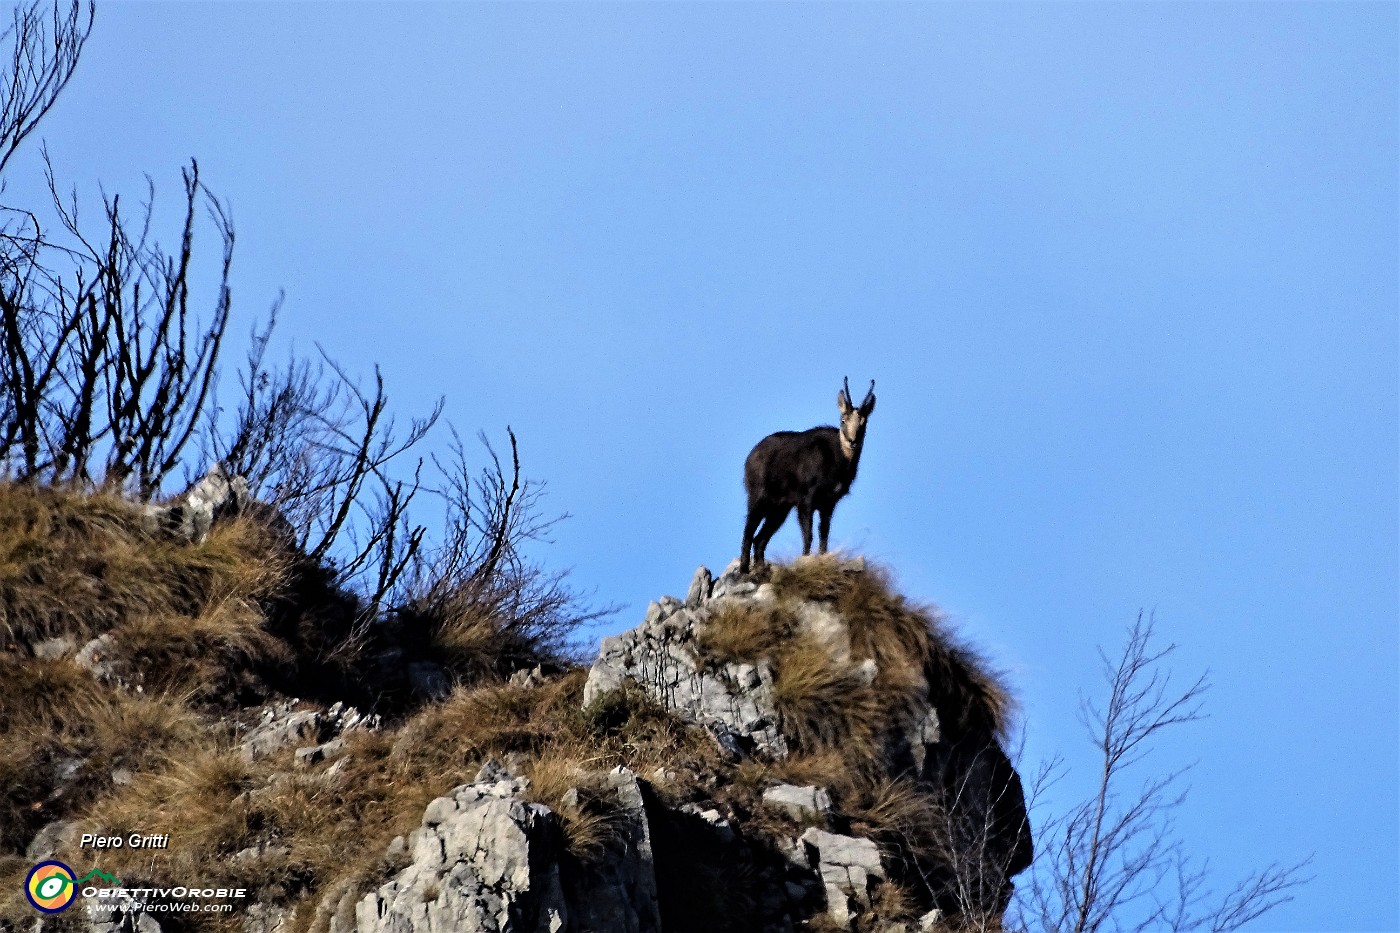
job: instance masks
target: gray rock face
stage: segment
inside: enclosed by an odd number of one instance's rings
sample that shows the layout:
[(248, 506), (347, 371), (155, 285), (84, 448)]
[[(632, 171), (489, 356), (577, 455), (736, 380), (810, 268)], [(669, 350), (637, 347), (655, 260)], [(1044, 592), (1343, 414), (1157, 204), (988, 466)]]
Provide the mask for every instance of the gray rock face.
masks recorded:
[(661, 923), (650, 830), (641, 784), (631, 771), (618, 767), (604, 776), (603, 787), (615, 797), (616, 810), (610, 823), (613, 839), (605, 858), (574, 866), (574, 875), (565, 880), (560, 871), (563, 842), (558, 816), (547, 807), (523, 800), (527, 779), (506, 777), (504, 768), (494, 760), (482, 768), (477, 783), (462, 786), (427, 806), (419, 829), (392, 842), (387, 856), (409, 862), (394, 878), (355, 903), (352, 922), (342, 921), (338, 910), (329, 925), (332, 933), (560, 933), (567, 931), (616, 931), (620, 933), (660, 933)]
[(344, 747), (344, 740), (337, 738), (318, 745), (309, 746), (298, 748), (295, 753), (294, 760), (297, 765), (307, 767), (317, 764), (340, 753)]
[[(559, 873), (558, 857), (561, 842), (557, 818), (547, 807), (522, 801), (523, 779), (459, 786), (450, 797), (437, 798), (426, 808), (420, 828), (411, 834), (405, 846), (412, 861), (396, 877), (355, 904), (353, 928), (358, 933), (561, 933), (569, 923)], [(345, 933), (337, 917), (331, 924), (332, 933)]]
[(616, 840), (608, 857), (586, 866), (583, 879), (568, 889), (570, 929), (609, 931), (620, 933), (660, 933), (661, 923), (651, 833), (640, 783), (630, 770), (618, 766), (607, 775), (606, 784), (615, 796), (617, 809), (611, 826)]
[(708, 568), (702, 566), (697, 569), (690, 585), (684, 604), (687, 608), (695, 608), (699, 606), (710, 597), (713, 584), (712, 575)]
[[(695, 643), (712, 614), (727, 605), (765, 605), (777, 600), (771, 584), (758, 585), (740, 576), (736, 560), (715, 580), (704, 566), (696, 572), (684, 603), (668, 596), (650, 604), (643, 625), (602, 641), (600, 653), (592, 667), (584, 693), (585, 705), (630, 681), (650, 693), (662, 705), (707, 728), (726, 755), (736, 759), (752, 754), (779, 760), (789, 753), (789, 743), (779, 728), (773, 697), (773, 674), (766, 662), (715, 664), (707, 661)], [(879, 671), (874, 658), (853, 658), (848, 623), (828, 605), (816, 601), (797, 604), (795, 612), (801, 630), (829, 653), (834, 662), (850, 666), (854, 679), (863, 684), (873, 683)], [(912, 763), (916, 773), (922, 773), (931, 747), (941, 739), (937, 714), (927, 702), (916, 702), (902, 722), (891, 724), (902, 745), (896, 754)], [(864, 562), (857, 559), (847, 564), (848, 572), (862, 572)]]
[(762, 798), (765, 803), (787, 812), (793, 818), (800, 821), (823, 819), (831, 812), (831, 799), (827, 790), (821, 787), (780, 784), (765, 790)]
[(26, 858), (32, 861), (39, 861), (50, 858), (60, 851), (72, 849), (79, 836), (79, 823), (75, 821), (60, 820), (46, 824), (41, 828), (31, 841), (25, 852)]
[(702, 663), (694, 642), (708, 619), (726, 600), (761, 601), (756, 585), (738, 580), (737, 563), (710, 587), (712, 596), (702, 597), (709, 571), (702, 567), (696, 574), (686, 604), (669, 596), (651, 604), (642, 626), (603, 641), (583, 692), (585, 706), (608, 691), (620, 689), (628, 680), (642, 687), (665, 707), (708, 729), (728, 755), (740, 757), (754, 753), (774, 759), (788, 755), (788, 742), (777, 727), (778, 718), (772, 695), (772, 672), (766, 663), (709, 665)]
[(825, 891), (828, 916), (841, 927), (848, 928), (858, 912), (870, 908), (870, 889), (875, 882), (886, 877), (877, 846), (868, 839), (833, 834), (813, 827), (804, 832), (801, 841), (806, 846), (810, 862), (819, 872)]

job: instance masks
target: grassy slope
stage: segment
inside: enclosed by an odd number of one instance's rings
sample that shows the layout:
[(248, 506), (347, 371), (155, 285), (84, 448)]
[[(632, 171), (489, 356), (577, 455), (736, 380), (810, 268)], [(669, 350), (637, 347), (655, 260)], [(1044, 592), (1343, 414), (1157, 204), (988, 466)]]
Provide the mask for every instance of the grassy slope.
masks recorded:
[[(471, 779), (487, 757), (512, 758), (531, 778), (531, 796), (560, 809), (572, 857), (585, 862), (602, 854), (609, 842), (608, 801), (590, 790), (586, 774), (624, 764), (644, 776), (669, 771), (655, 787), (666, 803), (718, 807), (758, 842), (794, 836), (801, 829), (760, 803), (761, 792), (774, 780), (826, 785), (833, 793), (838, 828), (871, 836), (892, 849), (934, 845), (937, 803), (922, 786), (876, 767), (882, 726), (927, 678), (945, 693), (934, 702), (949, 728), (1005, 726), (1007, 695), (972, 654), (955, 643), (936, 614), (905, 604), (879, 572), (843, 573), (833, 561), (814, 561), (776, 570), (773, 581), (781, 600), (771, 611), (727, 614), (711, 625), (704, 647), (714, 660), (770, 658), (786, 732), (797, 739), (798, 751), (786, 762), (725, 764), (710, 741), (630, 689), (579, 710), (584, 672), (574, 668), (533, 689), (504, 683), (491, 663), (439, 703), (401, 711), (380, 730), (349, 733), (344, 757), (308, 768), (293, 765), (293, 748), (250, 763), (236, 749), (237, 736), (261, 702), (281, 698), (303, 670), (331, 655), (353, 665), (353, 650), (305, 635), (309, 623), (287, 618), (292, 595), (324, 584), (257, 526), (240, 520), (217, 526), (206, 544), (197, 548), (150, 540), (120, 499), (0, 485), (0, 603), (6, 640), (0, 658), (0, 919), (28, 922), (33, 915), (20, 894), (26, 847), (39, 827), (58, 818), (104, 833), (169, 832), (169, 849), (63, 852), (80, 872), (97, 867), (127, 881), (201, 880), (255, 887), (261, 900), (298, 907), (297, 929), (323, 926), (313, 907), (331, 892), (374, 884), (397, 868), (382, 856), (390, 840), (416, 826), (428, 801)], [(852, 656), (876, 658), (880, 675), (867, 687), (813, 640), (796, 636), (793, 607), (801, 599), (822, 599), (851, 621)], [(723, 864), (696, 865), (687, 888), (708, 929), (743, 928), (744, 881)], [(46, 639), (64, 637), (79, 645), (110, 632), (107, 662), (122, 683), (102, 683), (68, 659), (40, 660), (32, 649)], [(876, 902), (881, 920), (905, 917), (918, 906), (909, 892), (889, 883)], [(563, 791), (582, 784), (577, 806), (560, 807)]]

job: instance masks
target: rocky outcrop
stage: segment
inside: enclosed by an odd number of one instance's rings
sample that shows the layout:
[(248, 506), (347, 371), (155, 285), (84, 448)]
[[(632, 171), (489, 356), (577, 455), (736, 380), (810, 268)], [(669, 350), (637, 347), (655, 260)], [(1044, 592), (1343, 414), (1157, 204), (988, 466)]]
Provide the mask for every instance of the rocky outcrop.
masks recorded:
[[(730, 928), (776, 933), (797, 930), (819, 913), (836, 929), (890, 932), (940, 929), (946, 905), (924, 881), (922, 914), (911, 920), (879, 920), (879, 886), (947, 875), (953, 866), (918, 862), (928, 854), (890, 850), (850, 829), (825, 786), (771, 782), (752, 802), (779, 817), (786, 831), (744, 826), (723, 796), (676, 805), (624, 767), (593, 778), (610, 800), (610, 840), (601, 858), (579, 861), (561, 843), (561, 814), (529, 799), (529, 782), (492, 763), (477, 778), (428, 806), (420, 828), (392, 845), (387, 857), (408, 862), (395, 877), (355, 903), (352, 922), (331, 925), (339, 933), (430, 933), (434, 931), (619, 931), (633, 933), (719, 928), (720, 922), (694, 903), (697, 878), (718, 876), (744, 879), (745, 891), (717, 889), (749, 907), (722, 922)], [(701, 567), (683, 600), (667, 596), (651, 604), (640, 627), (604, 641), (582, 697), (587, 708), (618, 690), (638, 689), (682, 720), (707, 731), (730, 760), (783, 761), (797, 749), (785, 731), (775, 695), (775, 667), (764, 658), (720, 663), (704, 651), (706, 626), (726, 607), (771, 607), (781, 598), (773, 586), (741, 578), (733, 567), (717, 579)], [(960, 814), (1003, 820), (993, 830), (1005, 834), (1000, 871), (986, 885), (984, 909), (999, 912), (1009, 885), (1006, 852), (1029, 844), (1019, 783), (998, 747), (968, 756), (965, 734), (954, 744), (940, 722), (933, 689), (923, 680), (889, 723), (885, 757), (890, 776), (917, 774), (933, 801), (942, 782), (952, 779), (970, 799), (996, 781), (1004, 812)], [(801, 601), (787, 606), (801, 634), (818, 644), (855, 684), (872, 685), (879, 674), (878, 663), (854, 649), (849, 622), (824, 601)], [(661, 768), (653, 777), (664, 787), (673, 775)], [(576, 805), (579, 791), (570, 790), (561, 805)], [(864, 565), (851, 564), (844, 571), (861, 574)]]
[(560, 933), (564, 931), (616, 931), (620, 933), (657, 933), (661, 927), (650, 830), (641, 785), (633, 773), (620, 767), (607, 774), (602, 784), (613, 796), (612, 843), (607, 857), (589, 863), (565, 862), (560, 820), (552, 809), (526, 800), (529, 780), (510, 776), (493, 761), (479, 773), (477, 781), (429, 804), (419, 829), (392, 842), (387, 857), (409, 863), (391, 879), (354, 905), (352, 922), (335, 915), (329, 924), (333, 933)]
[(244, 759), (251, 762), (293, 746), (297, 747), (295, 759), (299, 764), (309, 765), (334, 756), (344, 743), (340, 736), (352, 731), (378, 728), (379, 717), (362, 715), (357, 709), (338, 702), (324, 710), (301, 708), (300, 700), (292, 699), (265, 708), (258, 722), (244, 736), (239, 744)]
[(708, 729), (722, 749), (737, 759), (754, 753), (773, 759), (788, 755), (788, 741), (778, 727), (778, 716), (773, 697), (772, 666), (760, 659), (755, 663), (706, 664), (696, 638), (711, 614), (727, 604), (747, 602), (768, 603), (775, 599), (771, 585), (760, 586), (737, 576), (737, 563), (731, 572), (712, 582), (710, 571), (702, 566), (696, 573), (685, 602), (669, 596), (650, 604), (643, 625), (602, 641), (599, 656), (591, 668), (584, 695), (585, 704), (630, 682), (651, 693), (663, 706)]
[(165, 502), (146, 504), (140, 507), (140, 518), (148, 533), (164, 535), (189, 544), (199, 545), (204, 543), (216, 522), (238, 515), (249, 515), (263, 524), (273, 533), (288, 542), (295, 538), (295, 530), (282, 513), (272, 505), (253, 499), (247, 478), (233, 473), (221, 462), (216, 462), (201, 479), (184, 492)]
[[(702, 566), (682, 599), (665, 596), (650, 605), (640, 626), (604, 641), (583, 688), (541, 665), (480, 690), (512, 710), (544, 698), (580, 721), (633, 710), (664, 738), (637, 755), (634, 733), (574, 732), (549, 773), (531, 756), (552, 748), (544, 729), (521, 729), (521, 742), (495, 747), (485, 765), (461, 730), (472, 727), (459, 704), (453, 730), (397, 733), (446, 746), (471, 779), (430, 802), (411, 831), (404, 825), (367, 874), (317, 879), (304, 900), (271, 893), (238, 913), (245, 933), (284, 933), (296, 929), (352, 933), (684, 933), (715, 930), (790, 933), (813, 927), (865, 933), (928, 933), (957, 927), (945, 918), (968, 909), (999, 916), (1014, 876), (1029, 860), (1030, 839), (1020, 784), (986, 717), (960, 715), (956, 703), (976, 692), (950, 690), (938, 678), (964, 677), (962, 654), (910, 658), (945, 636), (916, 609), (901, 617), (905, 628), (876, 651), (869, 633), (903, 605), (886, 593), (882, 617), (857, 618), (861, 603), (831, 596), (868, 572), (861, 562), (824, 559), (809, 594), (800, 583), (747, 579), (733, 565), (717, 577)], [(264, 776), (236, 799), (257, 809), (292, 787), (333, 795), (362, 772), (362, 759), (400, 728), (391, 712), (384, 722), (349, 705), (281, 699), (225, 719), (246, 767)], [(837, 684), (822, 729), (797, 729), (787, 648), (796, 639)], [(223, 859), (230, 877), (255, 876), (263, 865), (295, 861), (297, 843), (273, 830)], [(173, 929), (164, 916), (114, 901), (85, 928), (111, 933)], [(72, 656), (100, 680), (109, 680), (110, 634), (77, 649), (79, 638), (39, 646), (50, 661)], [(29, 849), (35, 860), (70, 849), (78, 824), (58, 819), (40, 830)], [(732, 637), (719, 651), (715, 634), (737, 616), (759, 628), (750, 643)], [(875, 792), (897, 786), (900, 794), (898, 825), (882, 824)], [(943, 854), (961, 846), (978, 865), (971, 883)], [(846, 718), (858, 699), (870, 724), (856, 743)], [(471, 698), (471, 687), (457, 686), (440, 708)], [(419, 674), (431, 681), (441, 669), (425, 660)], [(440, 697), (450, 685), (428, 684), (420, 692)], [(937, 831), (945, 835), (911, 844), (908, 836)], [(613, 742), (597, 755), (580, 741)], [(688, 750), (667, 759), (670, 746)]]
[(662, 929), (651, 832), (642, 784), (629, 769), (618, 767), (607, 774), (602, 786), (612, 797), (611, 827), (612, 841), (608, 857), (582, 865), (576, 880), (570, 879), (566, 890), (571, 908), (571, 929), (616, 931), (620, 933), (649, 933)]
[(806, 850), (808, 863), (816, 867), (823, 885), (828, 916), (840, 927), (849, 928), (853, 920), (862, 910), (869, 909), (872, 885), (886, 877), (878, 846), (871, 840), (835, 834), (815, 828), (810, 828), (802, 834), (801, 841)]
[(795, 820), (802, 821), (824, 820), (830, 813), (832, 804), (830, 795), (825, 788), (817, 786), (796, 786), (788, 784), (777, 784), (765, 790), (762, 797), (764, 803), (782, 810)]
[[(757, 584), (741, 575), (735, 560), (717, 580), (705, 566), (697, 569), (684, 603), (670, 596), (651, 603), (641, 626), (604, 640), (585, 687), (585, 704), (629, 682), (645, 690), (666, 708), (707, 728), (723, 748), (737, 758), (753, 754), (776, 760), (789, 754), (789, 740), (780, 727), (773, 691), (773, 665), (766, 659), (715, 664), (697, 643), (714, 614), (732, 607), (767, 607), (778, 599), (771, 584)], [(847, 666), (852, 683), (871, 685), (879, 671), (874, 658), (852, 658), (848, 623), (821, 601), (801, 601), (794, 608), (800, 632), (825, 648), (834, 663)], [(911, 691), (911, 702), (890, 725), (895, 746), (889, 752), (894, 758), (908, 759), (920, 774), (930, 765), (929, 754), (941, 740), (940, 724), (926, 682)], [(841, 569), (852, 574), (865, 572), (863, 559), (851, 560)]]
[(344, 926), (337, 917), (331, 921), (332, 933), (351, 929), (361, 933), (559, 933), (569, 927), (559, 870), (560, 838), (556, 817), (548, 808), (519, 799), (525, 787), (521, 779), (485, 782), (458, 787), (451, 796), (438, 798), (426, 808), (420, 828), (393, 843), (390, 855), (405, 854), (410, 863), (389, 881), (356, 903), (352, 928)]

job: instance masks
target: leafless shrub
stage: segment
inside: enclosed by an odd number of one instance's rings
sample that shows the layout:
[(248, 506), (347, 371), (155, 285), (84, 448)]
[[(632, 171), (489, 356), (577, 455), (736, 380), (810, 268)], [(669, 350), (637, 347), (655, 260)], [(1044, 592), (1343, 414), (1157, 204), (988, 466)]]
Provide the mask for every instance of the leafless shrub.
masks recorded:
[(412, 419), (403, 431), (390, 411), (382, 373), (375, 369), (373, 388), (367, 391), (321, 350), (319, 360), (291, 358), (284, 367), (272, 367), (266, 361), (266, 350), (276, 319), (276, 308), (264, 328), (254, 333), (244, 369), (239, 374), (240, 401), (227, 428), (212, 418), (206, 438), (213, 458), (221, 460), (233, 472), (248, 479), (253, 496), (273, 508), (293, 529), (301, 549), (311, 560), (331, 565), (341, 583), (353, 586), (364, 599), (367, 617), (376, 617), (403, 574), (415, 561), (423, 544), (425, 528), (412, 522), (408, 508), (421, 487), (421, 459), (406, 479), (393, 472), (394, 462), (421, 442), (442, 413), (441, 399), (425, 416)]
[(472, 467), (460, 438), (454, 433), (449, 457), (433, 460), (444, 481), (439, 491), (446, 507), (443, 536), (437, 544), (416, 554), (399, 590), (395, 611), (409, 633), (427, 639), (434, 656), (443, 660), (459, 679), (469, 680), (487, 673), (502, 675), (522, 666), (563, 661), (570, 648), (569, 640), (578, 627), (612, 612), (611, 608), (589, 608), (567, 582), (567, 574), (542, 568), (526, 551), (531, 543), (544, 541), (550, 528), (563, 517), (543, 516), (538, 503), (544, 487), (522, 477), (517, 438), (509, 428), (510, 457), (507, 465), (483, 433), (480, 438), (490, 463), (478, 470)]
[[(233, 223), (225, 207), (201, 182), (196, 161), (183, 171), (184, 209), (175, 249), (166, 249), (153, 237), (154, 185), (148, 180), (146, 201), (130, 212), (119, 195), (102, 195), (100, 221), (81, 221), (76, 193), (61, 194), (46, 151), (43, 159), (50, 198), (44, 221), (34, 210), (0, 203), (0, 466), (9, 476), (28, 481), (102, 483), (150, 500), (195, 434), (216, 375), (216, 363), (230, 309), (229, 275), (234, 239)], [(53, 106), (73, 75), (94, 21), (92, 6), (33, 3), (17, 8), (1, 40), (9, 45), (11, 66), (0, 74), (0, 173)], [(195, 280), (194, 239), (203, 214), (221, 245), (204, 314), (190, 294)]]
[[(224, 205), (200, 182), (197, 162), (183, 172), (184, 208), (177, 249), (166, 251), (153, 237), (154, 186), (132, 220), (127, 218), (120, 196), (103, 197), (103, 218), (93, 236), (81, 224), (76, 195), (60, 196), (50, 165), (47, 171), (58, 233), (53, 239), (32, 213), (0, 206), (0, 331), (4, 346), (0, 374), (5, 400), (0, 413), (0, 459), (11, 474), (22, 480), (101, 482), (148, 500), (156, 494), (196, 432), (217, 373), (216, 364), (230, 310), (229, 276), (234, 244), (234, 227)], [(207, 313), (201, 315), (191, 299), (195, 233), (202, 210), (222, 245)]]
[[(1156, 647), (1152, 621), (1139, 616), (1118, 659), (1099, 651), (1109, 692), (1106, 704), (1083, 700), (1080, 715), (1100, 754), (1100, 772), (1093, 794), (1063, 814), (1048, 820), (1038, 833), (1043, 842), (1028, 885), (1013, 900), (1011, 927), (1055, 932), (1092, 933), (1102, 930), (1234, 931), (1292, 899), (1293, 891), (1308, 880), (1305, 874), (1310, 858), (1295, 863), (1274, 862), (1248, 876), (1220, 897), (1210, 890), (1206, 860), (1194, 857), (1176, 833), (1174, 817), (1186, 800), (1182, 769), (1148, 774), (1135, 789), (1130, 786), (1153, 747), (1168, 729), (1203, 719), (1203, 697), (1209, 685), (1203, 675), (1183, 688), (1173, 685), (1165, 663), (1176, 646)], [(1058, 764), (1053, 762), (1033, 785), (1033, 799), (1059, 774)]]
[[(522, 481), (514, 434), (509, 468), (487, 447), (491, 464), (473, 477), (459, 443), (441, 470), (449, 523), (438, 545), (428, 548), (425, 528), (409, 512), (424, 483), (422, 458), (406, 463), (440, 416), (442, 402), (405, 424), (393, 418), (381, 373), (362, 386), (324, 353), (271, 366), (266, 355), (278, 308), (253, 336), (236, 403), (226, 414), (216, 402), (220, 354), (231, 314), (230, 277), (235, 236), (228, 208), (205, 187), (194, 160), (183, 173), (183, 214), (173, 249), (157, 241), (154, 183), (134, 211), (120, 195), (102, 194), (99, 218), (83, 218), (76, 193), (62, 193), (47, 153), (43, 153), (49, 196), (43, 219), (36, 211), (0, 204), (0, 475), (29, 483), (100, 487), (149, 502), (178, 466), (190, 471), (191, 448), (249, 480), (260, 517), (290, 539), (328, 585), (355, 594), (354, 622), (333, 625), (319, 650), (355, 654), (389, 605), (418, 607), (433, 640), (459, 654), (473, 644), (485, 647), (492, 667), (509, 656), (544, 658), (563, 653), (572, 627), (598, 615), (582, 609), (560, 575), (546, 572), (521, 553), (524, 543), (540, 539), (550, 525), (537, 510), (539, 488)], [(48, 111), (71, 76), (93, 21), (77, 4), (47, 9), (37, 2), (19, 9), (1, 41), (10, 42), (12, 68), (0, 78), (0, 170)], [(219, 243), (216, 261), (205, 262), (194, 245), (211, 231)]]

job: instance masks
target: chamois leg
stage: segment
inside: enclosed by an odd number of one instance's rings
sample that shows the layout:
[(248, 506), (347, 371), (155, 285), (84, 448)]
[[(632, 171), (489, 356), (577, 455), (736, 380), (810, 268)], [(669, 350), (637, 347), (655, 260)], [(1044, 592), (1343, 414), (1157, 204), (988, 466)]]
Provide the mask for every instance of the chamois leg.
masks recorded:
[(747, 574), (750, 568), (750, 554), (755, 532), (764, 516), (763, 512), (758, 508), (750, 506), (746, 519), (742, 542), (740, 562), (740, 573)]
[(819, 553), (824, 554), (828, 551), (828, 540), (832, 514), (834, 510), (834, 505), (827, 508), (818, 510), (819, 518)]
[(786, 519), (791, 510), (791, 506), (782, 505), (774, 507), (766, 513), (762, 527), (756, 531), (754, 538), (754, 563), (761, 566), (766, 562), (765, 553), (767, 544)]
[(812, 508), (807, 505), (799, 505), (798, 510), (798, 517), (803, 543), (803, 556), (809, 555), (811, 551), (812, 537)]

